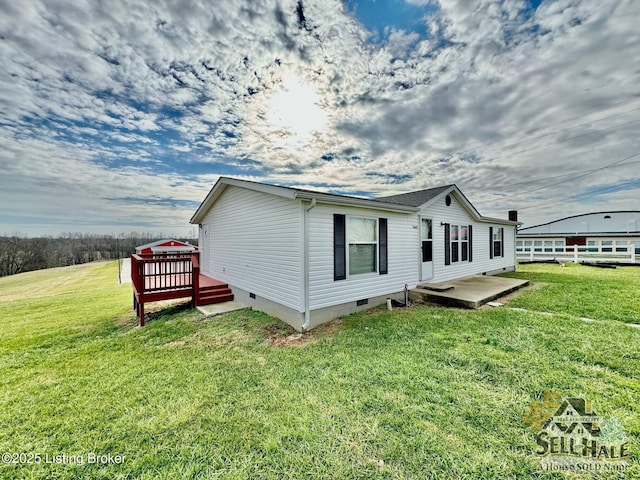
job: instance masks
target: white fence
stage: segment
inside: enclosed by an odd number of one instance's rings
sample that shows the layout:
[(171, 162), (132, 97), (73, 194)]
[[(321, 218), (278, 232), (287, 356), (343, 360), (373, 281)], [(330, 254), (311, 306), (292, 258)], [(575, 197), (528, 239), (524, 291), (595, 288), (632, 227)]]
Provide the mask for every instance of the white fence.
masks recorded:
[(517, 260), (528, 261), (556, 260), (560, 262), (575, 262), (573, 263), (586, 262), (617, 263), (640, 263), (640, 254), (636, 254), (636, 250), (633, 245), (626, 248), (625, 251), (618, 247), (615, 252), (592, 251), (589, 247), (580, 246), (561, 248), (553, 248), (552, 251), (534, 251), (538, 249), (528, 249), (528, 252), (523, 248), (518, 247), (516, 252)]

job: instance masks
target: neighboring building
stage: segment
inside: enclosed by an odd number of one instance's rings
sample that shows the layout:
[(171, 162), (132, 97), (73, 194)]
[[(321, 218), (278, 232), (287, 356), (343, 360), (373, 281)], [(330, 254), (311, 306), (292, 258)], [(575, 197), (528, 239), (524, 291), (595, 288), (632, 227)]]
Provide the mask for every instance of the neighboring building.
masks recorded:
[(160, 240), (136, 247), (136, 253), (140, 255), (161, 254), (166, 254), (189, 253), (198, 251), (198, 247), (185, 242), (172, 239), (166, 239)]
[(554, 258), (571, 260), (575, 258), (605, 261), (635, 262), (640, 256), (640, 211), (613, 211), (592, 213), (567, 217), (547, 223), (518, 230), (516, 246), (518, 258), (523, 259), (527, 258), (536, 259)]
[(199, 225), (200, 266), (202, 274), (229, 284), (237, 301), (280, 318), (299, 330), (305, 330), (345, 314), (382, 303), (389, 297), (400, 298), (406, 285), (413, 289), (419, 282), (440, 282), (477, 274), (493, 274), (515, 269), (515, 238), (517, 222), (483, 217), (456, 186), (452, 185), (371, 200), (221, 177), (192, 217), (191, 223)]

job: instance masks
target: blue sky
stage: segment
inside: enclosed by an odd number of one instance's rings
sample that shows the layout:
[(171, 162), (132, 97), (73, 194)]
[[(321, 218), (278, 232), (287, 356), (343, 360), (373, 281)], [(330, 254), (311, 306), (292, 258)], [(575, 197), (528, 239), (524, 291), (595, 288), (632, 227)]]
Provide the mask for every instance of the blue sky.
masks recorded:
[(156, 2), (59, 0), (0, 3), (0, 206), (0, 234), (54, 235), (66, 232), (120, 233), (134, 231), (188, 235), (194, 230), (187, 221), (220, 175), (353, 195), (389, 195), (455, 182), (483, 214), (504, 217), (509, 209), (518, 209), (526, 225), (591, 211), (639, 208), (640, 154), (640, 62), (637, 27), (640, 4), (633, 1), (571, 0), (539, 1), (315, 0), (217, 0), (214, 8), (205, 0)]
[(421, 38), (426, 38), (429, 34), (426, 20), (437, 12), (437, 5), (428, 3), (423, 5), (410, 3), (403, 0), (372, 0), (368, 1), (348, 0), (344, 2), (349, 12), (354, 15), (358, 22), (371, 33), (371, 39), (381, 44), (385, 42), (391, 32), (401, 30), (407, 33), (417, 33)]

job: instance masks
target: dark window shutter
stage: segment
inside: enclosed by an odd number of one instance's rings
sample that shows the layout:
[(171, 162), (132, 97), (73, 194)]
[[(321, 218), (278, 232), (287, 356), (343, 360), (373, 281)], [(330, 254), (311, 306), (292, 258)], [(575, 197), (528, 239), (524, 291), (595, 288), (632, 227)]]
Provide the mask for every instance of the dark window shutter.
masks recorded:
[(493, 227), (489, 227), (489, 241), (490, 259), (493, 259), (494, 254), (493, 237)]
[(472, 232), (472, 225), (468, 225), (468, 261), (472, 263), (473, 251), (473, 242), (472, 237), (473, 239)]
[(341, 280), (346, 279), (346, 245), (345, 215), (335, 214), (334, 215), (334, 280)]
[(444, 245), (445, 261), (445, 265), (450, 265), (451, 263), (450, 240), (450, 224), (445, 222), (444, 227)]
[(500, 256), (503, 257), (504, 257), (504, 244), (505, 240), (504, 233), (505, 233), (503, 227), (501, 227), (501, 232), (500, 239), (501, 237), (500, 248)]
[(380, 218), (379, 221), (379, 274), (388, 274), (388, 246), (387, 248), (388, 237), (387, 218)]

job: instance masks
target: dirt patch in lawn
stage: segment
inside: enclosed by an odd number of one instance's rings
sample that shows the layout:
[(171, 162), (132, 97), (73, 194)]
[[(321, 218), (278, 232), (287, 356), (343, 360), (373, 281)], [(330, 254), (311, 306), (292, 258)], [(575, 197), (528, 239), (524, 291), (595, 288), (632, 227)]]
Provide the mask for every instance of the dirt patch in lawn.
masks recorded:
[(262, 330), (267, 344), (278, 347), (301, 346), (308, 343), (307, 335), (298, 332), (290, 326), (280, 322), (265, 325)]
[(334, 333), (338, 331), (344, 321), (338, 319), (321, 325), (312, 329), (311, 331), (303, 333), (298, 332), (289, 325), (282, 323), (276, 323), (265, 326), (263, 330), (266, 337), (266, 343), (272, 346), (279, 347), (300, 347), (314, 343), (324, 338), (331, 337)]

